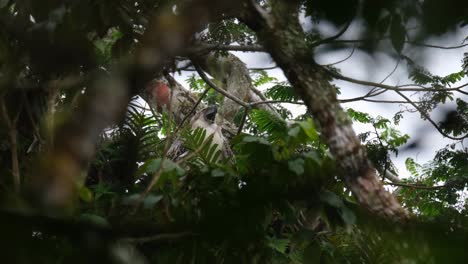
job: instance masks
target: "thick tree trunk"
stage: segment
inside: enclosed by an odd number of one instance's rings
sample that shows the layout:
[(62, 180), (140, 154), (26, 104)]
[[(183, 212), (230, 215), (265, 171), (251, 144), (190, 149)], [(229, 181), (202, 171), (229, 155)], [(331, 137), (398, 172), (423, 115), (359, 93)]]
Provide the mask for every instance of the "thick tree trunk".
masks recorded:
[(396, 219), (402, 219), (407, 218), (407, 212), (402, 208), (393, 195), (386, 191), (376, 175), (376, 171), (368, 159), (365, 149), (361, 145), (352, 128), (351, 123), (347, 115), (340, 106), (337, 100), (334, 87), (330, 84), (329, 79), (321, 67), (313, 62), (313, 50), (305, 41), (306, 37), (299, 23), (298, 17), (299, 9), (299, 2), (279, 1), (271, 1), (272, 8), (269, 14), (253, 2), (249, 3), (248, 11), (244, 13), (244, 20), (258, 35), (264, 46), (284, 72), (289, 81), (293, 86), (296, 92), (300, 95), (317, 122), (323, 138), (329, 147), (337, 162), (339, 176), (344, 180), (347, 186), (354, 194), (360, 203), (378, 214)]

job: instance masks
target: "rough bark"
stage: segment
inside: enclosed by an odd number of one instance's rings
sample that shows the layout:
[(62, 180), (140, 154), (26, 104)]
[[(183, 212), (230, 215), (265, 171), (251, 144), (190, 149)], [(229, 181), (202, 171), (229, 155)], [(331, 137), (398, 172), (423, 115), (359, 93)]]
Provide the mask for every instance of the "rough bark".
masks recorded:
[(329, 147), (337, 162), (339, 176), (344, 180), (347, 186), (353, 193), (359, 202), (370, 210), (384, 216), (396, 219), (404, 219), (408, 217), (407, 211), (402, 208), (393, 195), (386, 191), (377, 176), (376, 171), (368, 159), (365, 149), (360, 143), (353, 130), (349, 118), (338, 103), (334, 88), (328, 80), (327, 76), (321, 67), (313, 62), (313, 49), (305, 41), (306, 37), (299, 23), (298, 17), (299, 9), (299, 1), (271, 1), (271, 11), (267, 12), (252, 1), (242, 15), (243, 19), (257, 34), (263, 45), (283, 71), (295, 90), (302, 98), (318, 124), (322, 137)]

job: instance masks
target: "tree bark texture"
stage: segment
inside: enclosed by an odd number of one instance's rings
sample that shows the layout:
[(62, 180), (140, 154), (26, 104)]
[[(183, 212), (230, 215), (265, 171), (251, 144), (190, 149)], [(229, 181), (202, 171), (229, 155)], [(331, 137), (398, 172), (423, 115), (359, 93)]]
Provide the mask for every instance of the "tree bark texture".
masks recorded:
[(335, 89), (331, 84), (329, 79), (322, 68), (313, 62), (313, 48), (305, 42), (306, 37), (299, 23), (299, 2), (274, 0), (270, 2), (272, 11), (268, 12), (253, 2), (249, 2), (249, 6), (242, 15), (243, 20), (255, 31), (263, 45), (283, 71), (295, 90), (301, 97), (318, 124), (323, 139), (336, 159), (337, 163), (339, 176), (344, 180), (347, 186), (353, 193), (359, 202), (370, 210), (380, 215), (394, 219), (406, 219), (408, 215), (407, 211), (403, 209), (393, 195), (384, 189), (382, 184), (378, 178), (375, 169), (367, 157), (366, 151), (353, 131), (351, 122), (346, 113), (340, 106), (337, 100)]

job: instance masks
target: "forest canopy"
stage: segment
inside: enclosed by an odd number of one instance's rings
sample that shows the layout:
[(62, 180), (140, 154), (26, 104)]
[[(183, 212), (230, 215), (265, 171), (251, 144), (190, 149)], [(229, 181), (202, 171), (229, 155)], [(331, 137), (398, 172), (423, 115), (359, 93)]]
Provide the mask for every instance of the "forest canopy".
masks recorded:
[[(284, 263), (462, 263), (467, 259), (468, 227), (467, 187), (468, 179), (468, 99), (468, 60), (466, 28), (468, 21), (468, 5), (465, 1), (279, 0), (159, 0), (68, 1), (0, 0), (0, 263)], [(400, 131), (400, 121), (412, 112), (449, 143), (435, 153), (434, 159), (420, 165), (413, 156), (405, 161), (409, 177), (402, 177), (394, 161), (394, 155), (432, 143)], [(383, 54), (395, 65), (382, 81), (354, 78), (340, 66), (359, 52), (377, 60)], [(445, 60), (446, 65), (459, 65), (456, 71), (442, 76), (430, 71), (419, 58), (425, 49), (459, 52), (460, 61)], [(400, 105), (400, 110), (385, 117), (345, 105), (351, 102)], [(272, 65), (253, 68), (240, 55), (267, 55)], [(325, 65), (317, 59), (341, 51), (350, 52), (346, 58)], [(433, 40), (463, 34), (463, 41), (446, 46), (435, 45)], [(400, 68), (410, 83), (395, 84), (387, 80)], [(360, 97), (344, 98), (358, 84), (364, 92)], [(353, 123), (365, 124), (369, 131), (355, 133)], [(354, 61), (353, 68), (370, 67), (365, 60)], [(271, 70), (281, 70), (285, 80), (279, 79)]]

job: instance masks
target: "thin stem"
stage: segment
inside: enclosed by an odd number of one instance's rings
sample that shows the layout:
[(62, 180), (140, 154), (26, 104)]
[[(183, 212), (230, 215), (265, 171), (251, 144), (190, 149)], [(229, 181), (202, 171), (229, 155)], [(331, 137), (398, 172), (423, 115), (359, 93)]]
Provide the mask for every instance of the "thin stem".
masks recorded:
[(389, 185), (401, 187), (405, 187), (414, 189), (429, 190), (437, 190), (447, 188), (451, 186), (449, 185), (442, 185), (430, 186), (422, 185), (410, 184), (402, 183), (388, 182), (384, 182), (385, 185)]
[(242, 117), (241, 122), (238, 128), (237, 135), (238, 135), (242, 132), (247, 116), (248, 116), (249, 108), (244, 108), (243, 116)]
[(321, 68), (328, 74), (335, 78), (353, 83), (358, 84), (365, 86), (372, 86), (394, 91), (416, 91), (429, 92), (452, 91), (460, 91), (460, 88), (467, 86), (468, 84), (464, 84), (460, 86), (451, 88), (451, 87), (432, 88), (428, 87), (420, 88), (413, 87), (409, 88), (403, 88), (400, 86), (394, 86), (368, 81), (359, 80), (336, 73), (329, 70), (324, 67)]
[(151, 236), (134, 238), (125, 238), (121, 239), (121, 241), (126, 242), (140, 244), (151, 242), (155, 242), (169, 240), (175, 240), (179, 239), (196, 235), (196, 234), (192, 232), (186, 231), (187, 232), (174, 233), (160, 234)]
[(353, 46), (353, 47), (350, 54), (346, 57), (343, 59), (333, 63), (321, 65), (322, 66), (331, 66), (336, 65), (345, 61), (351, 58), (353, 55), (355, 51), (355, 46)]
[(13, 120), (10, 118), (3, 96), (1, 99), (1, 106), (2, 118), (4, 119), (8, 129), (8, 133), (10, 138), (11, 166), (12, 166), (11, 171), (12, 169), (13, 183), (14, 189), (17, 194), (20, 192), (20, 188), (21, 182), (19, 166), (18, 151), (17, 130), (16, 126), (21, 111), (22, 105)]
[(179, 128), (183, 126), (183, 125), (194, 112), (195, 114), (195, 112), (197, 108), (211, 88), (206, 88), (202, 93), (200, 96), (200, 97), (192, 108), (191, 110), (184, 118), (180, 123), (178, 127)]
[(406, 96), (401, 92), (399, 91), (394, 91), (403, 98), (417, 110), (419, 111), (421, 115), (425, 117), (436, 129), (439, 133), (448, 138), (454, 140), (461, 140), (467, 137), (468, 135), (468, 134), (463, 135), (465, 136), (459, 137), (454, 137), (449, 135), (443, 131), (442, 130), (431, 118), (428, 114), (413, 102)]
[(244, 107), (250, 107), (248, 103), (244, 102), (238, 98), (224, 90), (220, 88), (210, 80), (200, 67), (196, 64), (195, 63), (195, 67), (198, 73), (203, 80), (212, 88), (226, 97), (232, 100), (238, 104)]
[(323, 44), (332, 42), (333, 41), (337, 39), (344, 34), (349, 27), (353, 20), (354, 19), (350, 19), (344, 27), (335, 35), (324, 39), (319, 41), (312, 46), (316, 47)]

